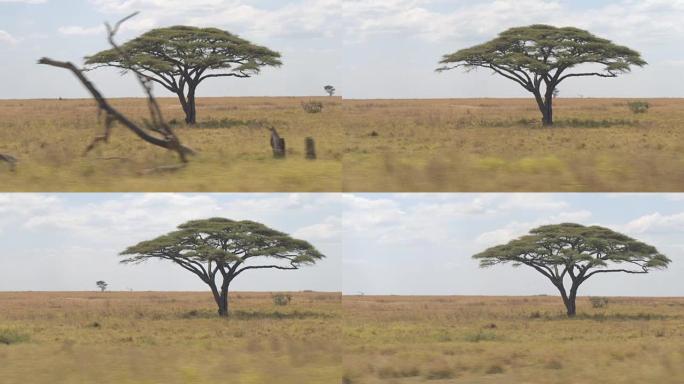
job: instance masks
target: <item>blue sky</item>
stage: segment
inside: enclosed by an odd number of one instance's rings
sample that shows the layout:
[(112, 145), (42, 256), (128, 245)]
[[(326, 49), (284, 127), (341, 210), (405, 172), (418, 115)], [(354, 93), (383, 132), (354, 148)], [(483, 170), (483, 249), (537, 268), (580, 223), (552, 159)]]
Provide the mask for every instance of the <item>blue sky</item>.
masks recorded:
[(545, 277), (531, 269), (506, 265), (481, 270), (471, 256), (491, 246), (507, 242), (540, 225), (565, 222), (603, 225), (653, 245), (673, 260), (669, 269), (644, 275), (610, 274), (600, 275), (589, 280), (582, 286), (580, 295), (631, 296), (684, 296), (682, 277), (684, 270), (684, 195), (647, 194), (366, 194), (345, 195), (344, 231), (343, 288), (344, 293), (431, 295), (529, 295), (558, 293)]
[(172, 263), (152, 261), (138, 265), (120, 265), (118, 253), (127, 247), (174, 230), (177, 225), (192, 219), (219, 217), (254, 220), (308, 241), (328, 257), (314, 266), (294, 271), (258, 270), (240, 276), (231, 287), (236, 290), (263, 291), (313, 290), (326, 291), (340, 291), (341, 281), (340, 196), (333, 194), (305, 195), (289, 194), (0, 194), (0, 290), (50, 290), (54, 291), (95, 289), (94, 282), (101, 279), (109, 282), (111, 290), (205, 290), (205, 286), (198, 278)]
[[(574, 79), (561, 85), (561, 97), (684, 97), (684, 51), (680, 48), (684, 35), (684, 0), (616, 0), (612, 1), (522, 0), (163, 0), (0, 0), (0, 84), (0, 98), (85, 97), (85, 93), (68, 72), (36, 65), (34, 61), (43, 56), (80, 62), (82, 57), (107, 47), (101, 26), (103, 21), (114, 21), (134, 11), (142, 11), (121, 33), (120, 42), (129, 39), (151, 28), (177, 24), (220, 27), (283, 53), (285, 66), (268, 70), (253, 79), (220, 79), (208, 82), (199, 88), (199, 96), (235, 96), (320, 95), (324, 84), (332, 83), (347, 98), (528, 97), (527, 93), (514, 83), (482, 71), (466, 74), (458, 70), (437, 75), (434, 70), (441, 55), (488, 40), (508, 27), (538, 23), (585, 28), (597, 34), (640, 51), (650, 65), (618, 79)], [(100, 70), (89, 73), (107, 96), (141, 96), (134, 78), (127, 77), (122, 82), (116, 70)], [(160, 89), (159, 95), (168, 95)]]

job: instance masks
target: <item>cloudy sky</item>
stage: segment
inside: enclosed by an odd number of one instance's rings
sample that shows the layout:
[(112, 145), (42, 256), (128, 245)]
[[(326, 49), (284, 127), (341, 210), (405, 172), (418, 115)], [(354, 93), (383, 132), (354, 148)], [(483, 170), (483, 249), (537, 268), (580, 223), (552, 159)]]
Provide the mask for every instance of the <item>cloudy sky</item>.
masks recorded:
[[(527, 93), (514, 83), (482, 71), (466, 74), (458, 71), (436, 74), (434, 70), (441, 55), (488, 40), (508, 27), (538, 23), (585, 28), (601, 36), (640, 51), (650, 65), (618, 79), (575, 79), (561, 85), (561, 97), (684, 97), (684, 51), (680, 48), (684, 35), (684, 0), (367, 0), (0, 0), (0, 84), (0, 98), (79, 97), (87, 96), (70, 74), (57, 69), (37, 66), (34, 61), (43, 56), (80, 62), (82, 57), (107, 47), (101, 22), (113, 21), (134, 11), (142, 11), (141, 15), (126, 25), (120, 37), (121, 42), (152, 28), (178, 24), (221, 27), (283, 53), (285, 66), (269, 70), (252, 79), (219, 79), (200, 86), (199, 96), (320, 95), (324, 84), (331, 83), (347, 98), (478, 97), (528, 97)], [(140, 92), (132, 78), (121, 81), (116, 70), (101, 70), (90, 74), (108, 96), (139, 96)]]
[(683, 296), (684, 288), (681, 278), (684, 272), (684, 194), (81, 194), (0, 194), (0, 290), (93, 290), (95, 280), (104, 279), (115, 290), (202, 290), (206, 287), (193, 275), (170, 263), (152, 261), (138, 265), (120, 265), (118, 253), (128, 246), (170, 231), (187, 220), (217, 216), (258, 221), (312, 243), (328, 257), (317, 265), (296, 271), (253, 271), (236, 280), (232, 289), (265, 291), (296, 290), (343, 291), (347, 293), (386, 294), (527, 295), (556, 293), (546, 279), (535, 271), (506, 265), (482, 270), (471, 255), (524, 234), (530, 229), (543, 224), (566, 222), (607, 226), (653, 245), (673, 260), (669, 269), (645, 275), (606, 274), (587, 280), (580, 293), (587, 295), (616, 295)]
[(335, 194), (303, 195), (289, 194), (53, 194), (0, 194), (0, 291), (43, 290), (94, 290), (96, 280), (106, 280), (112, 290), (205, 290), (206, 286), (195, 276), (172, 263), (152, 260), (138, 265), (120, 265), (118, 253), (127, 247), (174, 230), (177, 225), (192, 219), (215, 217), (225, 217), (238, 220), (248, 219), (261, 222), (273, 228), (310, 242), (328, 257), (316, 265), (295, 271), (258, 270), (243, 274), (233, 282), (232, 289), (254, 291), (294, 291), (298, 290), (339, 291), (341, 283), (340, 198)]
[(504, 265), (482, 270), (471, 256), (491, 246), (507, 242), (540, 225), (565, 222), (606, 226), (653, 245), (673, 260), (670, 269), (643, 275), (611, 274), (598, 275), (586, 281), (580, 289), (580, 295), (657, 296), (684, 296), (684, 235), (684, 195), (646, 194), (406, 194), (397, 195), (355, 194), (344, 196), (345, 212), (343, 218), (344, 236), (343, 291), (348, 294), (429, 294), (460, 295), (510, 295), (559, 294), (547, 279), (532, 269)]

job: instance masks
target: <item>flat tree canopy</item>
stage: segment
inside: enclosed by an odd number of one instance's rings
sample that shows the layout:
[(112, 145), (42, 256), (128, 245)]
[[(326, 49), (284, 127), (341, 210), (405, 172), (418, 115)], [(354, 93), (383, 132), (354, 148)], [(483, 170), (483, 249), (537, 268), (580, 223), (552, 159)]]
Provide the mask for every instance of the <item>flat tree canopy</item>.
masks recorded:
[(200, 28), (188, 26), (174, 26), (166, 28), (154, 29), (120, 46), (121, 51), (114, 49), (105, 50), (86, 58), (85, 64), (92, 68), (104, 66), (121, 68), (125, 70), (134, 69), (178, 96), (186, 116), (186, 122), (193, 125), (196, 121), (195, 95), (197, 86), (207, 78), (225, 77), (247, 78), (259, 73), (263, 66), (281, 66), (280, 54), (265, 47), (256, 45), (229, 32), (215, 28)]
[[(598, 37), (585, 30), (571, 27), (559, 28), (547, 25), (531, 25), (531, 26), (511, 28), (503, 32), (494, 39), (485, 43), (444, 55), (440, 63), (444, 65), (436, 70), (443, 71), (461, 67), (470, 70), (480, 67), (490, 69), (495, 73), (515, 82), (533, 94), (543, 117), (542, 121), (544, 125), (553, 125), (553, 112), (552, 107), (553, 93), (558, 84), (569, 78), (594, 76), (601, 77), (616, 77), (620, 74), (630, 71), (632, 65), (641, 67), (647, 64), (636, 51), (613, 43), (609, 40)], [(571, 71), (582, 64), (591, 64), (584, 70)]]
[(230, 283), (245, 271), (262, 269), (296, 270), (303, 266), (312, 265), (325, 256), (306, 241), (292, 238), (288, 235), (253, 221), (235, 221), (223, 218), (212, 218), (203, 220), (193, 220), (179, 226), (177, 230), (128, 248), (120, 254), (128, 257), (121, 263), (138, 263), (153, 259), (168, 260), (195, 274), (210, 287), (218, 308), (219, 316), (228, 316), (228, 291)]
[[(568, 316), (574, 316), (576, 312), (575, 300), (579, 286), (590, 277), (602, 273), (617, 273), (644, 274), (656, 269), (665, 269), (671, 261), (654, 247), (604, 227), (566, 223), (555, 225), (546, 225), (531, 230), (529, 234), (502, 245), (494, 246), (472, 257), (480, 261), (480, 267), (489, 267), (500, 264), (510, 263), (514, 266), (525, 265), (531, 267), (549, 279), (560, 292), (567, 310)], [(565, 280), (570, 280), (569, 292), (565, 287)]]

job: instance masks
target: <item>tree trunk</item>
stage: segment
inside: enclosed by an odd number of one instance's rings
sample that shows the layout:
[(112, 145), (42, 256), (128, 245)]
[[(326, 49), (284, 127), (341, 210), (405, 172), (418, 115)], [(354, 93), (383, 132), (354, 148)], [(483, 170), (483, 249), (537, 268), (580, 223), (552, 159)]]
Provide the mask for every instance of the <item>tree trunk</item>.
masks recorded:
[(567, 311), (567, 317), (574, 317), (576, 313), (576, 307), (575, 303), (576, 295), (577, 288), (572, 288), (569, 296), (568, 294), (567, 294), (562, 282), (558, 283), (554, 283), (561, 294), (562, 299)]
[(276, 158), (281, 159), (286, 157), (286, 147), (285, 140), (279, 136), (275, 128), (270, 128), (271, 133), (271, 137), (270, 142), (273, 152), (273, 157)]
[(196, 112), (195, 91), (195, 87), (190, 85), (187, 97), (186, 123), (186, 124), (191, 125), (196, 125)]
[(553, 97), (552, 95), (553, 89), (551, 89), (551, 92), (546, 94), (544, 103), (543, 118), (542, 122), (544, 126), (553, 126)]
[(207, 284), (210, 286), (213, 296), (218, 308), (218, 315), (221, 317), (227, 317), (229, 313), (228, 285), (224, 283), (219, 290), (215, 283), (211, 282)]
[(220, 317), (228, 317), (229, 313), (229, 304), (228, 289), (226, 288), (227, 289), (222, 289), (219, 295), (219, 299), (218, 306), (219, 306), (218, 313)]
[(549, 93), (548, 91), (543, 97), (537, 89), (533, 93), (539, 109), (542, 115), (542, 126), (553, 126), (553, 114), (552, 97), (553, 89), (551, 89)]
[(186, 117), (185, 116), (185, 121), (187, 125), (196, 125), (196, 113), (195, 90), (195, 86), (190, 86), (187, 95), (184, 93), (182, 89), (177, 92), (177, 96), (179, 100)]
[(568, 318), (569, 317), (574, 317), (576, 314), (576, 299), (578, 286), (574, 285), (570, 288), (570, 293), (568, 297), (568, 304), (566, 305)]
[(317, 158), (314, 139), (312, 137), (308, 137), (305, 139), (306, 155), (306, 159), (313, 160)]

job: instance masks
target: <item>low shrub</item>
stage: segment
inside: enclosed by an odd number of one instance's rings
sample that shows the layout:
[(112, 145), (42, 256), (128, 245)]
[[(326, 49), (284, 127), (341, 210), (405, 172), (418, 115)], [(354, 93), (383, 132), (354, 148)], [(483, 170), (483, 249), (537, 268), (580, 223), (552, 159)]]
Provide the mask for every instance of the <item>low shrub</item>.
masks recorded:
[(492, 332), (487, 332), (482, 331), (475, 333), (471, 334), (467, 334), (464, 339), (469, 342), (475, 342), (475, 343), (483, 341), (492, 341), (497, 339), (497, 338), (496, 334)]
[(635, 114), (639, 114), (648, 112), (650, 105), (648, 102), (642, 101), (635, 101), (627, 103), (627, 105), (631, 112)]
[(402, 378), (419, 376), (420, 372), (418, 368), (414, 366), (405, 367), (389, 366), (385, 366), (378, 369), (377, 374), (381, 379), (396, 378)]
[(318, 101), (309, 101), (307, 102), (302, 102), (301, 104), (303, 109), (308, 113), (321, 113), (324, 107), (323, 103)]
[(25, 334), (13, 329), (0, 329), (0, 344), (8, 345), (26, 342), (30, 339), (29, 335)]
[(274, 305), (279, 306), (286, 306), (291, 302), (292, 298), (293, 297), (289, 294), (278, 293), (272, 295)]
[(604, 297), (590, 297), (589, 299), (593, 308), (602, 308), (607, 307), (609, 302), (608, 298)]

